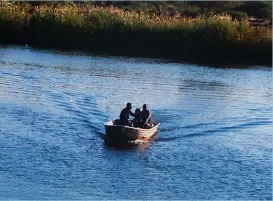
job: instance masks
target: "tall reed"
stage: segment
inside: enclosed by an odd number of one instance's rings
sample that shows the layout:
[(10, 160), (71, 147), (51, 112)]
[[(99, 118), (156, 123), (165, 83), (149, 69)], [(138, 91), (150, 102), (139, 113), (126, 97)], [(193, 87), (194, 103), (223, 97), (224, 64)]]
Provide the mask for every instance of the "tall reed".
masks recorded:
[(120, 55), (156, 57), (199, 63), (217, 64), (220, 63), (238, 63), (267, 64), (271, 63), (272, 51), (271, 45), (272, 39), (272, 34), (260, 34), (260, 37), (255, 37), (256, 32), (252, 30), (247, 21), (235, 21), (228, 15), (223, 16), (217, 15), (208, 17), (188, 18), (173, 18), (152, 16), (135, 12), (128, 12), (113, 7), (103, 8), (92, 6), (79, 6), (72, 3), (68, 3), (57, 6), (48, 6), (32, 7), (28, 5), (20, 5), (16, 3), (4, 2), (0, 2), (0, 42), (13, 43), (25, 43), (38, 46), (62, 48), (71, 48), (103, 52)]

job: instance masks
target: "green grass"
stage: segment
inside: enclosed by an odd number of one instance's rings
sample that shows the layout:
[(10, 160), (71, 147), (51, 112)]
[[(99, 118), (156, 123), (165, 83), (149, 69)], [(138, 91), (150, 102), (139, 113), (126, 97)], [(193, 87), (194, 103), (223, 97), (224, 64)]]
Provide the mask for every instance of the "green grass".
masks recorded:
[(262, 34), (251, 29), (247, 22), (243, 22), (233, 21), (230, 16), (222, 16), (200, 17), (195, 19), (189, 18), (184, 18), (172, 19), (165, 17), (150, 16), (145, 14), (138, 14), (134, 12), (126, 12), (120, 9), (114, 8), (98, 8), (91, 6), (80, 7), (72, 3), (63, 4), (56, 7), (44, 5), (36, 8), (34, 12), (29, 5), (21, 5), (14, 3), (0, 2), (0, 43), (7, 43), (28, 44), (34, 46), (39, 46), (51, 48), (61, 48), (78, 49), (96, 52), (102, 52), (114, 55), (139, 56), (169, 59), (185, 62), (217, 65), (238, 64), (271, 65), (272, 57), (272, 34), (267, 33)]

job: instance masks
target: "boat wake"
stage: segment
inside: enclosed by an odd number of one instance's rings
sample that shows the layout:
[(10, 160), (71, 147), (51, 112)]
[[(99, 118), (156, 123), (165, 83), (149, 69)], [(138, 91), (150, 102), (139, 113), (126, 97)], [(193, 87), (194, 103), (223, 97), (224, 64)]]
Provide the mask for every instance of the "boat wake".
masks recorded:
[(148, 143), (151, 141), (146, 141), (138, 139), (136, 140), (128, 141), (129, 144), (133, 144), (136, 145)]

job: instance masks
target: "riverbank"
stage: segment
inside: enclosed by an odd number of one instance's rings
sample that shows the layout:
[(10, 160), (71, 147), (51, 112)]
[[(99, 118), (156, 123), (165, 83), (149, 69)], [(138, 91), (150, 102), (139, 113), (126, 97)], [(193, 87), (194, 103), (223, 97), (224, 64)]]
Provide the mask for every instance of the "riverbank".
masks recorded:
[(0, 15), (0, 43), (17, 44), (53, 48), (58, 48), (77, 49), (94, 52), (101, 52), (113, 55), (149, 57), (175, 60), (176, 61), (200, 64), (219, 65), (235, 64), (258, 65), (272, 65), (272, 32), (267, 29), (262, 30), (252, 29), (246, 21), (234, 21), (230, 16), (215, 16), (194, 18), (183, 18), (177, 19), (164, 17), (150, 16), (143, 14), (132, 12), (127, 12), (113, 7), (103, 8), (88, 6), (82, 8), (72, 3), (56, 6), (45, 6), (34, 7), (12, 3), (1, 2)]

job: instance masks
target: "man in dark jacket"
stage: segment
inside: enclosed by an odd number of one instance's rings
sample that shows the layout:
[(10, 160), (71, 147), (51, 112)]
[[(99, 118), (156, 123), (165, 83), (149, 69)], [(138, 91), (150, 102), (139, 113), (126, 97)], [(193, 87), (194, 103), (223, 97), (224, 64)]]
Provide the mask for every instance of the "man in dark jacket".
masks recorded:
[(121, 111), (120, 116), (120, 121), (121, 125), (126, 125), (131, 126), (131, 124), (129, 120), (130, 114), (131, 116), (135, 116), (136, 115), (132, 112), (131, 111), (132, 107), (131, 103), (127, 103), (126, 107)]
[(153, 125), (151, 117), (152, 114), (151, 113), (147, 108), (147, 106), (145, 103), (143, 106), (143, 110), (141, 112), (141, 116), (143, 124), (143, 128), (149, 128), (153, 127)]

